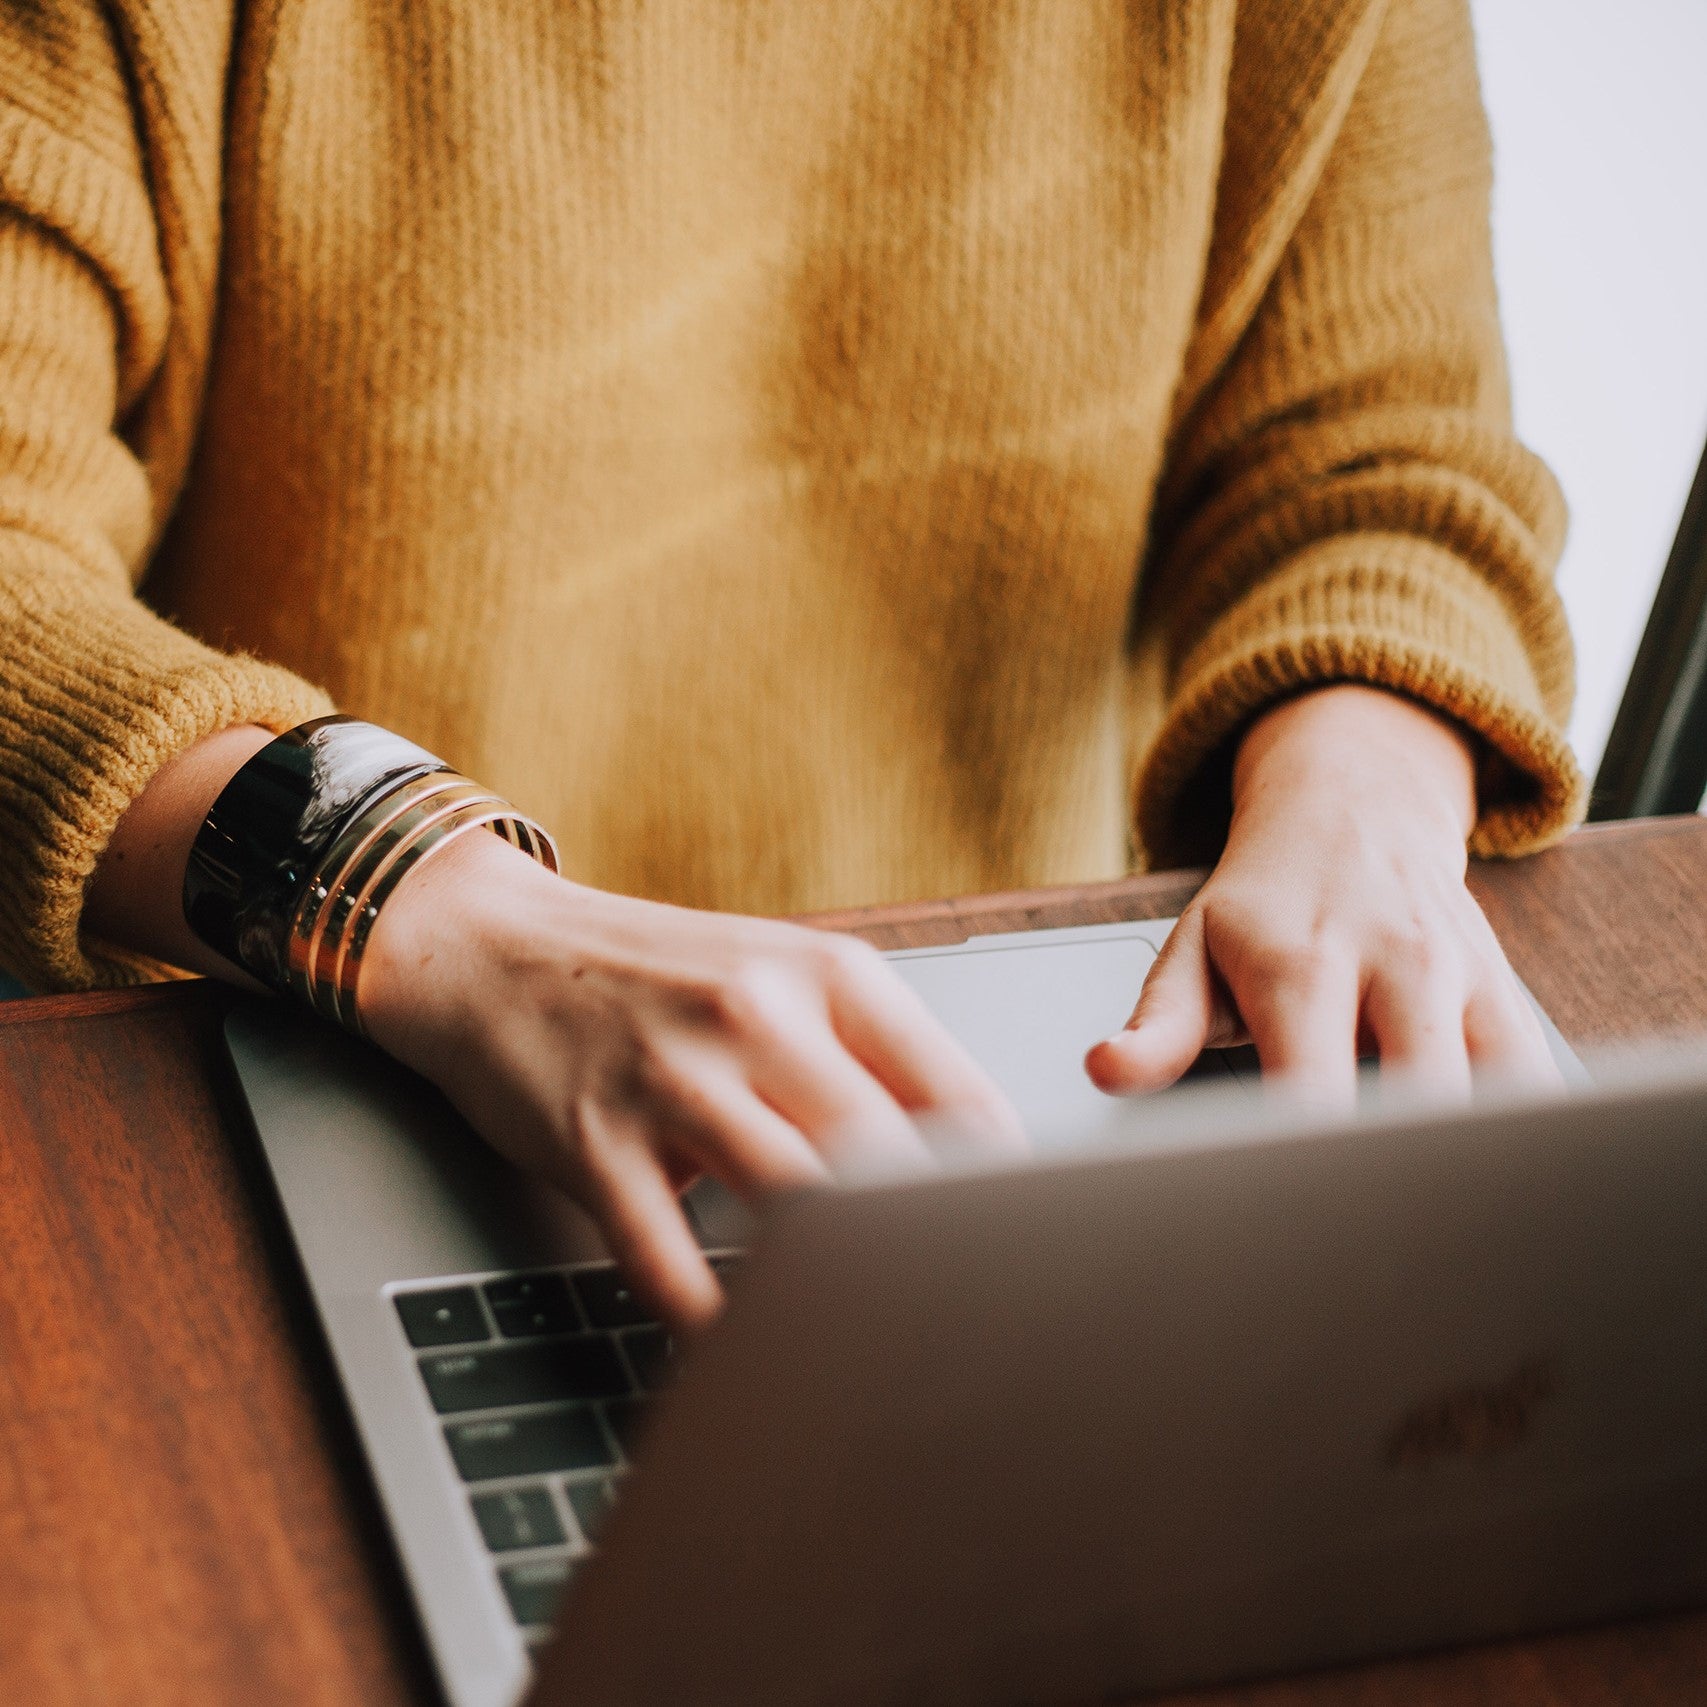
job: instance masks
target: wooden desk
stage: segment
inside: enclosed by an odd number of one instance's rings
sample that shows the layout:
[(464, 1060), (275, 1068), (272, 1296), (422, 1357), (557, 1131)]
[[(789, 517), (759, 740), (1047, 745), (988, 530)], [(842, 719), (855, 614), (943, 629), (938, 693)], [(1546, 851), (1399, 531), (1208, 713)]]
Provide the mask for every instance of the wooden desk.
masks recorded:
[[(251, 1139), (219, 1041), (220, 991), (198, 984), (0, 1005), (0, 1702), (359, 1706), (437, 1700), (430, 1670)], [(1522, 866), (1478, 870), (1473, 882), (1520, 971), (1576, 1044), (1707, 1026), (1707, 821), (1689, 819), (1597, 828)], [(1707, 1614), (1664, 1618), (1191, 1697), (1197, 1707), (1491, 1707), (1635, 1707), (1707, 1697)], [(1168, 874), (1090, 890), (993, 898), (840, 917), (889, 947), (980, 931), (1175, 913), (1194, 888), (1191, 875)]]

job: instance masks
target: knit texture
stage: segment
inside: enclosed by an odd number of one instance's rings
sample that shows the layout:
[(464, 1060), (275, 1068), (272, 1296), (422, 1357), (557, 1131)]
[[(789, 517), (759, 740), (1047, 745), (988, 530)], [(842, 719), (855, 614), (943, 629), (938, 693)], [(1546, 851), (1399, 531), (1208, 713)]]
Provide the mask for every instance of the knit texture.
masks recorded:
[(79, 936), (82, 893), (120, 814), (158, 768), (207, 732), (241, 720), (281, 729), (335, 704), (403, 731), (548, 823), (577, 879), (694, 905), (777, 912), (1108, 876), (1212, 852), (1226, 821), (1228, 756), (1243, 726), (1275, 697), (1330, 679), (1378, 682), (1438, 707), (1479, 734), (1486, 750), (1477, 851), (1519, 853), (1561, 833), (1581, 811), (1583, 784), (1559, 732), (1571, 697), (1571, 648), (1550, 578), (1564, 523), (1554, 482), (1512, 438), (1488, 247), (1489, 148), (1463, 0), (1214, 0), (1136, 7), (1109, 0), (850, 0), (348, 7), (333, 0), (48, 0), (0, 10), (0, 961), (40, 988), (122, 980), (148, 970)]

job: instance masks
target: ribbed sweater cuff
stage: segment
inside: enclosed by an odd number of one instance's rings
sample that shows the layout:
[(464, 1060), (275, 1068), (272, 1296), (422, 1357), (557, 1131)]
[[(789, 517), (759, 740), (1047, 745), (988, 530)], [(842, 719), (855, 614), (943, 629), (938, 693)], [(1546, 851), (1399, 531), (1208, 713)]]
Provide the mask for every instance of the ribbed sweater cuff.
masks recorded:
[(1581, 819), (1587, 801), (1584, 779), (1535, 678), (1521, 620), (1497, 590), (1451, 553), (1409, 536), (1361, 535), (1319, 543), (1288, 562), (1220, 617), (1175, 669), (1167, 716), (1140, 769), (1136, 806), (1138, 836), (1150, 867), (1207, 862), (1217, 853), (1229, 819), (1231, 762), (1237, 739), (1260, 711), (1300, 689), (1348, 680), (1388, 688), (1428, 705), (1480, 737), (1485, 747), (1470, 852), (1483, 856), (1518, 856), (1554, 841)]
[(85, 888), (123, 812), (160, 768), (204, 736), (246, 722), (280, 731), (331, 709), (325, 695), (282, 669), (208, 649), (117, 590), (98, 587), (61, 569), (54, 577), (24, 576), (0, 582), (0, 622), (5, 670), (0, 682), (0, 964), (41, 991), (136, 983), (162, 974), (163, 968), (80, 937)]

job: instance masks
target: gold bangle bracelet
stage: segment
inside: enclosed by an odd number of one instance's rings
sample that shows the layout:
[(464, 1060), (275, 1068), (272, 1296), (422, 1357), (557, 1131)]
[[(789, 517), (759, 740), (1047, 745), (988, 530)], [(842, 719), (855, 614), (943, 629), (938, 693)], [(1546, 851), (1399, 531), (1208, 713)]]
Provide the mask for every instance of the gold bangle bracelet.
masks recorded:
[(306, 883), (291, 919), (287, 936), (286, 973), (293, 994), (312, 1004), (310, 971), (318, 959), (330, 923), (344, 924), (346, 884), (353, 867), (385, 832), (417, 808), (448, 793), (467, 799), (484, 797), (484, 792), (454, 773), (442, 772), (404, 782), (369, 804), (345, 826)]
[(514, 820), (513, 808), (491, 795), (446, 806), (421, 822), (407, 839), (398, 842), (382, 860), (372, 864), (362, 881), (362, 893), (350, 911), (346, 930), (315, 965), (321, 1000), (335, 1020), (362, 1035), (357, 996), (360, 971), (368, 937), (382, 907), (406, 874), (432, 853), (468, 829), (486, 828), (509, 840), (503, 825)]
[(369, 804), (344, 828), (304, 888), (289, 929), (287, 976), (291, 992), (324, 1017), (360, 1035), (365, 1035), (358, 998), (360, 971), (367, 940), (380, 909), (409, 870), (464, 831), (485, 827), (554, 872), (559, 869), (558, 849), (548, 832), (499, 798), (454, 772), (440, 771), (409, 779)]
[(306, 886), (290, 925), (287, 967), (294, 993), (312, 1003), (310, 971), (320, 958), (322, 941), (337, 938), (347, 926), (351, 892), (350, 881), (374, 849), (394, 846), (418, 822), (422, 813), (441, 801), (487, 800), (493, 797), (456, 773), (442, 772), (410, 780), (373, 802), (340, 833)]

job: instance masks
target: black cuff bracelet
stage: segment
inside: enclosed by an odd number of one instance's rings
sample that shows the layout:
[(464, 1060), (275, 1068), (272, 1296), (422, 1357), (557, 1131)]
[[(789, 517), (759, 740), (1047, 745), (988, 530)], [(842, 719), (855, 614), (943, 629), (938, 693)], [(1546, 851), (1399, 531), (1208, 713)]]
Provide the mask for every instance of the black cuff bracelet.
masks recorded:
[(183, 880), (183, 912), (190, 929), (203, 943), (274, 990), (289, 992), (289, 943), (292, 921), (308, 882), (344, 828), (376, 799), (419, 777), (451, 770), (442, 760), (381, 727), (340, 715), (313, 720), (281, 735), (247, 762), (220, 793), (195, 840)]

